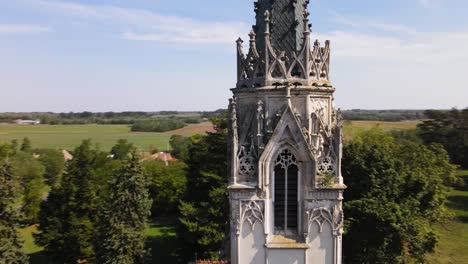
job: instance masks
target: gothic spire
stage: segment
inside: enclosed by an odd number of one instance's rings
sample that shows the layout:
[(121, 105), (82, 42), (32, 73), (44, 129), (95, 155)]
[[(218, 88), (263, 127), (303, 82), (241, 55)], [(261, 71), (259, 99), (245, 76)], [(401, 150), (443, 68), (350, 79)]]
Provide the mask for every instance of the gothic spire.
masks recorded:
[[(303, 44), (304, 18), (304, 12), (309, 4), (309, 0), (259, 0), (254, 3), (255, 7), (256, 17), (255, 33), (259, 36), (263, 36), (265, 30), (264, 23), (265, 20), (264, 13), (269, 10), (271, 23), (271, 40), (273, 48), (279, 51), (285, 51), (287, 55), (301, 50)], [(257, 41), (258, 50), (264, 50), (264, 38), (258, 36)]]

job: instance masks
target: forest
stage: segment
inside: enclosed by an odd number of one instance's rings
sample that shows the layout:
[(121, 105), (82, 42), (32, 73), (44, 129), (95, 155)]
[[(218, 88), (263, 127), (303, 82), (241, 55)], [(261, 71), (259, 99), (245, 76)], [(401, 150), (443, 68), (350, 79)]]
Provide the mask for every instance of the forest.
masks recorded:
[[(174, 135), (169, 139), (175, 161), (144, 160), (133, 145), (123, 138), (109, 151), (103, 151), (89, 140), (85, 140), (71, 152), (73, 159), (66, 160), (60, 151), (49, 149), (33, 149), (34, 143), (27, 138), (21, 141), (0, 143), (0, 256), (4, 263), (26, 263), (36, 257), (24, 253), (22, 239), (16, 229), (37, 224), (38, 230), (34, 235), (35, 244), (45, 248), (40, 257), (45, 263), (153, 263), (163, 249), (153, 247), (147, 237), (148, 224), (156, 222), (168, 222), (174, 225), (176, 241), (169, 255), (171, 263), (186, 263), (196, 257), (206, 259), (227, 259), (226, 229), (228, 225), (226, 122), (222, 116), (210, 118), (216, 128), (215, 132), (187, 137)], [(343, 245), (345, 263), (425, 263), (426, 255), (434, 251), (439, 239), (433, 227), (452, 217), (447, 211), (448, 193), (454, 188), (460, 188), (466, 183), (455, 174), (458, 168), (468, 169), (468, 108), (463, 110), (439, 111), (425, 111), (426, 119), (415, 129), (387, 133), (378, 127), (358, 133), (344, 143), (343, 175), (347, 186), (344, 208), (346, 217)]]

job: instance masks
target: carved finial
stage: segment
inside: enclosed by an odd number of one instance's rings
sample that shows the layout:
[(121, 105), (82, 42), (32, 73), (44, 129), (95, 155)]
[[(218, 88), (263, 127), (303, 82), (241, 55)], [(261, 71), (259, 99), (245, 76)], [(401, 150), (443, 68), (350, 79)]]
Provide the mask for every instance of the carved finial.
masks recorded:
[(238, 46), (242, 46), (242, 45), (244, 41), (243, 42), (242, 38), (239, 37), (236, 41), (236, 42)]
[(256, 38), (256, 34), (253, 28), (252, 28), (251, 32), (249, 34), (250, 39), (251, 43), (253, 40), (254, 42)]
[(265, 19), (264, 22), (265, 20), (265, 35), (267, 39), (269, 39), (268, 35), (270, 34), (270, 12), (267, 10), (264, 15)]
[(265, 13), (264, 12), (265, 22), (270, 22), (270, 13), (267, 9)]

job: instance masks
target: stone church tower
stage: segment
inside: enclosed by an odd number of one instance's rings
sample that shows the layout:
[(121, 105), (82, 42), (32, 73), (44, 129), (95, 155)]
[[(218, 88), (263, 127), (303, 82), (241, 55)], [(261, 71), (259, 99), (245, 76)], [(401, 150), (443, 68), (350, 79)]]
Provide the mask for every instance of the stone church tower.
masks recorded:
[(231, 217), (230, 222), (231, 264), (301, 264), (305, 263), (328, 264), (341, 264), (343, 221), (342, 200), (345, 187), (340, 170), (342, 151), (341, 120), (339, 112), (335, 111), (333, 94), (335, 89), (330, 82), (330, 44), (327, 40), (322, 47), (317, 40), (312, 46), (310, 42), (311, 27), (309, 23), (308, 0), (260, 0), (255, 2), (256, 24), (251, 31), (248, 54), (243, 54), (243, 40), (237, 40), (238, 58), (238, 80), (229, 107), (229, 153), (230, 175), (229, 190)]

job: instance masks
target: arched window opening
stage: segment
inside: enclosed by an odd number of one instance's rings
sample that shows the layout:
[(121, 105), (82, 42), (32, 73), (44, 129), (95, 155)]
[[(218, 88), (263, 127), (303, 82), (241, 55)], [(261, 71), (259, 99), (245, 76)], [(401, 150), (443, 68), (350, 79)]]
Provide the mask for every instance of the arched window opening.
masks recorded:
[(286, 149), (280, 153), (275, 162), (274, 173), (275, 178), (274, 183), (274, 213), (275, 231), (297, 231), (298, 211), (298, 169), (296, 157), (292, 154), (290, 150)]

